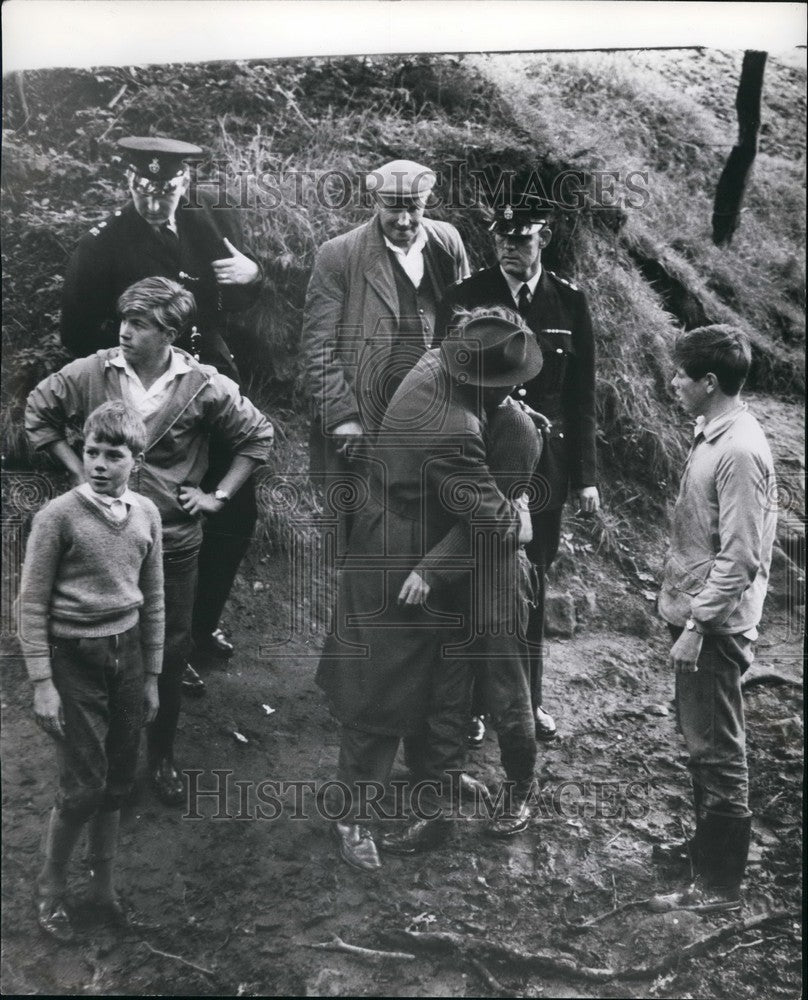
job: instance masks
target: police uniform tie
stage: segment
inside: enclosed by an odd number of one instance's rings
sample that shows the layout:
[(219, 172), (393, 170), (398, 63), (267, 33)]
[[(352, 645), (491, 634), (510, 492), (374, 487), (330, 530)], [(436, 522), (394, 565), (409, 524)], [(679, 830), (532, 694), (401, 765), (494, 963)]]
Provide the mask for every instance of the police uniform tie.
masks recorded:
[(528, 284), (524, 283), (519, 290), (518, 301), (518, 312), (522, 317), (526, 317), (530, 309), (530, 292)]

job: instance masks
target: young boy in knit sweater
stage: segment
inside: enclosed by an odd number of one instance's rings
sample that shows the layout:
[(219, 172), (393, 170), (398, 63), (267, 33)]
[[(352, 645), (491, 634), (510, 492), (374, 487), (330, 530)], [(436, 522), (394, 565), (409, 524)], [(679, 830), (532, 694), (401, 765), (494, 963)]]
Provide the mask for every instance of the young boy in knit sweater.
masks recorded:
[(140, 417), (122, 401), (110, 401), (93, 410), (84, 426), (83, 464), (86, 482), (52, 501), (35, 516), (28, 543), (21, 584), (22, 633), (27, 670), (34, 685), (34, 712), (37, 723), (55, 739), (59, 786), (47, 828), (44, 865), (36, 884), (37, 920), (43, 932), (63, 943), (75, 935), (65, 900), (68, 861), (85, 823), (89, 820), (90, 899), (101, 920), (121, 925), (127, 920), (116, 895), (113, 876), (121, 806), (133, 784), (142, 724), (153, 720), (158, 708), (157, 678), (161, 669), (164, 634), (164, 614), (161, 519), (154, 502), (128, 489), (129, 476), (145, 450), (146, 430)]

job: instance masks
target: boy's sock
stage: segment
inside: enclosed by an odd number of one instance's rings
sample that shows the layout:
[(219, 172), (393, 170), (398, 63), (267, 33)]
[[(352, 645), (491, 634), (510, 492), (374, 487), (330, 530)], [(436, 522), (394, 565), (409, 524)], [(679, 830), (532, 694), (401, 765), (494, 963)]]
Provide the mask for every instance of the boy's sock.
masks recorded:
[(50, 814), (45, 843), (45, 863), (38, 877), (37, 886), (40, 894), (57, 895), (64, 891), (66, 887), (68, 863), (85, 821), (62, 813), (55, 806)]
[(117, 899), (114, 884), (114, 870), (120, 822), (120, 809), (112, 811), (99, 810), (91, 819), (89, 829), (89, 861), (91, 868), (91, 896), (96, 903), (114, 903)]

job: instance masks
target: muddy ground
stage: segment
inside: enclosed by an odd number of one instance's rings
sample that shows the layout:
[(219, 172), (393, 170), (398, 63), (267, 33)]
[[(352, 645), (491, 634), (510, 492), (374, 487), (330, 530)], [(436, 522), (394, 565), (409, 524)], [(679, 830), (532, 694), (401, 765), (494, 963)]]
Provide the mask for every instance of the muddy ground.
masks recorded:
[[(559, 722), (560, 738), (539, 752), (544, 805), (528, 830), (505, 844), (487, 837), (484, 819), (459, 818), (451, 844), (413, 860), (389, 858), (376, 876), (358, 873), (339, 861), (309, 791), (297, 810), (290, 792), (278, 819), (250, 819), (256, 799), (231, 783), (227, 819), (214, 798), (200, 800), (198, 820), (160, 804), (144, 786), (124, 816), (120, 881), (124, 896), (148, 926), (127, 936), (85, 927), (79, 945), (58, 949), (38, 935), (31, 903), (32, 884), (38, 868), (41, 830), (54, 790), (51, 746), (31, 720), (29, 689), (20, 658), (5, 658), (2, 679), (4, 846), (2, 992), (73, 994), (496, 996), (498, 989), (471, 957), (450, 953), (380, 963), (311, 947), (338, 935), (350, 944), (383, 949), (401, 947), (394, 936), (403, 930), (453, 931), (534, 950), (547, 949), (581, 966), (625, 969), (674, 951), (731, 920), (682, 913), (657, 917), (631, 906), (583, 932), (568, 927), (670, 885), (672, 877), (649, 863), (653, 841), (679, 835), (691, 821), (683, 743), (674, 729), (664, 633), (642, 608), (644, 580), (621, 576), (591, 557), (586, 578), (599, 601), (575, 639), (551, 641), (546, 705)], [(488, 959), (483, 964), (508, 995), (570, 997), (795, 997), (800, 994), (800, 921), (802, 744), (801, 638), (793, 616), (778, 614), (762, 633), (755, 682), (746, 691), (754, 829), (745, 916), (785, 907), (789, 918), (714, 946), (705, 957), (680, 961), (665, 975), (598, 983), (574, 974), (538, 973)], [(239, 655), (228, 664), (209, 667), (207, 697), (185, 701), (177, 752), (181, 765), (203, 770), (198, 787), (212, 788), (212, 769), (232, 769), (232, 781), (297, 780), (322, 783), (333, 775), (339, 736), (313, 682), (319, 631), (297, 612), (287, 557), (255, 557), (239, 580), (227, 614)], [(470, 755), (469, 769), (493, 786), (500, 778), (495, 736), (489, 732), (482, 749)], [(74, 865), (73, 890), (79, 899), (87, 876), (80, 849)], [(794, 683), (771, 682), (772, 669)], [(631, 634), (608, 626), (630, 621)]]

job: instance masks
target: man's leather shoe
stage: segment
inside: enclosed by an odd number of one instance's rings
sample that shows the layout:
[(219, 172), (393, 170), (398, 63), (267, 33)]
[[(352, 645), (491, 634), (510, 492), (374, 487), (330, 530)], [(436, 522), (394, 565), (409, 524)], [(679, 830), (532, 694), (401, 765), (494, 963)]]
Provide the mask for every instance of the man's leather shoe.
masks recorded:
[(486, 801), (490, 801), (490, 794), (486, 785), (480, 780), (474, 777), (466, 772), (462, 772), (459, 776), (457, 783), (460, 801), (463, 802), (475, 803), (481, 800)]
[(729, 889), (719, 889), (706, 887), (698, 877), (695, 882), (687, 887), (667, 894), (656, 894), (648, 901), (648, 908), (655, 913), (662, 913), (680, 909), (703, 913), (735, 911), (741, 908), (740, 886)]
[(62, 895), (52, 895), (38, 890), (35, 902), (38, 926), (43, 933), (60, 944), (67, 944), (72, 942), (75, 937), (73, 926)]
[(390, 853), (402, 855), (412, 855), (433, 849), (443, 843), (448, 837), (450, 830), (450, 825), (445, 819), (414, 819), (409, 821), (403, 830), (383, 836), (380, 842), (381, 848)]
[(338, 842), (340, 855), (344, 861), (353, 867), (365, 871), (374, 871), (381, 868), (381, 863), (373, 837), (368, 829), (356, 823), (350, 823), (334, 822), (332, 826), (333, 835)]
[(513, 800), (511, 806), (493, 820), (489, 828), (490, 834), (497, 838), (509, 838), (527, 829), (532, 815), (530, 803), (523, 798)]
[(233, 657), (235, 650), (234, 644), (228, 640), (224, 632), (220, 628), (216, 628), (213, 632), (194, 637), (194, 645), (196, 650), (205, 655), (211, 655), (223, 659), (229, 659)]
[(158, 798), (164, 803), (170, 805), (180, 804), (184, 801), (185, 795), (184, 783), (172, 760), (168, 758), (163, 758), (152, 765), (150, 777), (152, 786)]
[(477, 749), (483, 744), (486, 730), (483, 716), (473, 716), (470, 721), (466, 739), (467, 746), (472, 749)]
[(190, 663), (186, 663), (182, 679), (182, 687), (184, 692), (189, 695), (196, 697), (204, 695), (206, 688), (206, 684), (200, 675)]
[(537, 741), (546, 742), (554, 740), (557, 736), (557, 729), (556, 724), (552, 716), (544, 710), (541, 706), (537, 706), (534, 713), (535, 721), (535, 737)]

